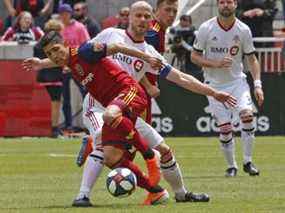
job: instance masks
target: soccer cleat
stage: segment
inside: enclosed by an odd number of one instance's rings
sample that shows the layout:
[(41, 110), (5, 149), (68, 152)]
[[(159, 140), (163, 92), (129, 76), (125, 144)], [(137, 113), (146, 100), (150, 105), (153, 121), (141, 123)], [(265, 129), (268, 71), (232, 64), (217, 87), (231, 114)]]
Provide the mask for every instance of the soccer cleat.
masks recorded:
[(93, 140), (91, 136), (86, 136), (82, 138), (82, 142), (81, 145), (80, 150), (77, 157), (76, 164), (80, 167), (84, 164), (88, 156), (93, 150)]
[(233, 167), (229, 168), (226, 170), (225, 176), (228, 177), (235, 177), (237, 174), (237, 168)]
[(93, 206), (88, 197), (84, 196), (85, 197), (75, 199), (72, 204), (73, 207), (91, 207)]
[(259, 174), (259, 170), (255, 167), (253, 163), (249, 162), (245, 164), (244, 163), (243, 168), (244, 172), (248, 173), (250, 176), (258, 176)]
[(175, 197), (176, 202), (209, 202), (210, 200), (210, 198), (208, 194), (203, 193), (199, 194), (197, 193), (187, 192), (185, 195), (184, 199), (181, 199), (176, 196)]
[(169, 194), (167, 190), (165, 188), (163, 191), (155, 193), (148, 193), (147, 197), (143, 203), (143, 205), (154, 205), (163, 204), (167, 202), (169, 198)]
[(151, 186), (155, 186), (159, 183), (161, 176), (159, 165), (159, 160), (157, 156), (156, 155), (151, 159), (147, 159), (146, 161), (148, 173), (148, 176), (150, 183)]

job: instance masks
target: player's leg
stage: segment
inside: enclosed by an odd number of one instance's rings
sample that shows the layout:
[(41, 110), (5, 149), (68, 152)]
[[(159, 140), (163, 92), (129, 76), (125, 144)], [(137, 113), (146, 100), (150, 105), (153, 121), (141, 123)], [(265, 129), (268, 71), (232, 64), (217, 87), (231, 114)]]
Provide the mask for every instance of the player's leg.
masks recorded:
[(237, 172), (237, 164), (235, 158), (235, 142), (233, 137), (232, 122), (231, 124), (232, 118), (232, 113), (230, 109), (229, 109), (224, 105), (220, 103), (214, 99), (210, 97), (208, 97), (209, 103), (209, 109), (215, 118), (218, 125), (219, 131), (219, 137), (221, 148), (228, 166), (226, 170), (225, 176), (228, 177), (232, 177), (236, 176)]
[(195, 194), (191, 192), (188, 192), (184, 184), (181, 170), (177, 161), (176, 160), (174, 155), (169, 146), (165, 142), (162, 136), (153, 128), (142, 119), (138, 117), (135, 127), (146, 140), (149, 143), (150, 147), (155, 149), (159, 152), (161, 157), (160, 160), (160, 167), (164, 178), (171, 187), (174, 193), (175, 193), (175, 197), (177, 202), (198, 201), (203, 201), (201, 202), (209, 201), (208, 195), (204, 194)]
[(259, 171), (254, 165), (252, 162), (252, 156), (253, 144), (255, 136), (254, 133), (255, 132), (254, 121), (253, 123), (254, 118), (252, 110), (246, 109), (247, 110), (242, 110), (240, 113), (240, 119), (242, 128), (241, 133), (241, 139), (243, 143), (243, 170), (250, 175), (253, 176), (259, 175)]
[(232, 124), (230, 122), (226, 122), (219, 125), (220, 132), (219, 137), (221, 144), (221, 148), (223, 152), (228, 165), (228, 168), (225, 175), (227, 177), (232, 177), (236, 176), (237, 172), (237, 164), (235, 158), (235, 142), (233, 136)]
[(243, 80), (238, 86), (238, 88), (235, 95), (238, 99), (238, 110), (241, 126), (241, 138), (243, 145), (243, 168), (245, 172), (249, 173), (249, 175), (259, 175), (259, 172), (257, 168), (253, 165), (252, 160), (252, 156), (253, 144), (255, 136), (254, 134), (255, 130), (253, 111), (252, 105), (252, 101), (249, 87), (246, 81), (247, 80)]
[[(82, 207), (90, 206), (92, 205), (89, 198), (90, 197), (90, 193), (96, 181), (101, 173), (103, 166), (104, 155), (103, 154), (103, 148), (101, 142), (101, 128), (103, 125), (103, 121), (102, 117), (104, 109), (97, 105), (101, 105), (95, 102), (96, 101), (87, 94), (84, 100), (83, 105), (83, 122), (85, 126), (90, 131), (90, 136), (93, 140), (93, 144), (94, 149), (93, 149), (91, 154), (87, 158), (83, 171), (82, 179), (79, 193), (76, 198), (73, 202), (73, 206)], [(90, 143), (86, 141), (82, 144), (79, 156), (82, 156), (83, 156), (87, 148), (85, 143)], [(91, 138), (86, 138), (82, 140), (88, 140)], [(84, 158), (80, 157), (78, 158)]]
[[(158, 163), (153, 150), (148, 146), (147, 142), (143, 139), (139, 133), (135, 128), (134, 124), (138, 115), (138, 112), (142, 112), (145, 107), (144, 103), (140, 101), (143, 99), (135, 94), (130, 96), (129, 94), (123, 97), (121, 97), (112, 102), (107, 107), (103, 115), (104, 125), (102, 131), (102, 140), (107, 141), (118, 140), (118, 134), (122, 135), (124, 140), (126, 140), (138, 150), (142, 155), (146, 162), (149, 176), (152, 184), (155, 185), (159, 182), (160, 178), (160, 172), (158, 167)], [(130, 115), (128, 117), (124, 115)], [(132, 120), (129, 118), (131, 116)]]
[(104, 161), (105, 165), (112, 169), (119, 168), (117, 167), (122, 167), (130, 169), (136, 176), (137, 178), (137, 182), (138, 186), (142, 188), (147, 190), (149, 193), (144, 203), (145, 204), (147, 205), (156, 204), (166, 201), (169, 197), (168, 192), (158, 185), (154, 186), (151, 183), (149, 179), (132, 160), (126, 155), (125, 154), (126, 151), (121, 148), (117, 148), (116, 146), (122, 146), (120, 142), (106, 142), (103, 149), (104, 149), (104, 157), (105, 155)]

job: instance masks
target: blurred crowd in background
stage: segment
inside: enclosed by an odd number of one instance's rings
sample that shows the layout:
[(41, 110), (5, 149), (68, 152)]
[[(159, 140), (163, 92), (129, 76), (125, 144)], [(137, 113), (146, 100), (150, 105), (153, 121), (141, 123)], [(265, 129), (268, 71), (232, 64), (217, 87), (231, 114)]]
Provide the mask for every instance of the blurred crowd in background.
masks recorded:
[[(95, 20), (88, 10), (88, 2), (81, 0), (3, 0), (8, 16), (0, 22), (1, 42), (11, 41), (15, 41), (21, 44), (25, 44), (31, 41), (37, 41), (47, 32), (51, 30), (58, 30), (63, 36), (66, 44), (70, 46), (76, 46), (81, 44), (94, 37), (102, 30), (109, 27), (114, 27), (125, 29), (128, 27), (129, 7), (118, 8), (117, 14), (99, 21)], [(53, 137), (57, 137), (63, 131), (80, 131), (73, 126), (70, 99), (70, 84), (71, 76), (67, 69), (62, 71), (59, 67), (55, 72), (49, 72), (45, 70), (41, 70), (38, 74), (37, 81), (45, 87), (51, 99), (52, 119), (52, 127)], [(200, 26), (195, 26), (190, 15), (182, 15), (179, 17), (179, 24), (171, 28), (168, 35), (168, 50), (174, 53), (172, 60), (172, 64), (176, 63), (181, 70), (192, 74), (199, 79), (202, 79), (202, 73), (201, 69), (191, 62), (190, 56), (193, 43), (195, 39), (195, 30)], [(237, 12), (237, 17), (247, 24), (252, 31), (254, 37), (273, 37), (273, 22), (278, 11), (275, 0), (238, 0), (239, 4)], [(34, 50), (34, 55), (40, 58), (44, 58), (45, 56), (41, 48), (35, 45)], [(61, 100), (64, 119), (64, 123), (59, 129), (59, 119)], [(86, 93), (84, 88), (77, 84), (83, 98)], [(285, 10), (285, 0), (282, 0), (283, 12), (283, 21)]]

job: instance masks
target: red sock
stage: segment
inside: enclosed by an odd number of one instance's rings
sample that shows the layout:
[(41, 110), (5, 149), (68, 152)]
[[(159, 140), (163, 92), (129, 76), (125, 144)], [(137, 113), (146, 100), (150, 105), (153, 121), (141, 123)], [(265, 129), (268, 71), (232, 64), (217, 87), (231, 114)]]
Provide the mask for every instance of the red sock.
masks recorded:
[(110, 126), (115, 129), (117, 130), (126, 136), (126, 138), (130, 144), (134, 146), (138, 151), (142, 153), (143, 157), (146, 159), (152, 158), (154, 155), (153, 151), (151, 150), (145, 140), (141, 137), (139, 133), (135, 128), (133, 122), (128, 118), (123, 116), (119, 118), (118, 117), (115, 121), (114, 120)]
[(149, 180), (146, 175), (143, 174), (143, 173), (137, 165), (131, 161), (125, 158), (126, 159), (122, 159), (122, 161), (115, 167), (125, 167), (129, 169), (136, 175), (137, 179), (137, 185), (142, 188), (147, 190), (148, 191), (152, 189), (152, 185), (151, 187)]

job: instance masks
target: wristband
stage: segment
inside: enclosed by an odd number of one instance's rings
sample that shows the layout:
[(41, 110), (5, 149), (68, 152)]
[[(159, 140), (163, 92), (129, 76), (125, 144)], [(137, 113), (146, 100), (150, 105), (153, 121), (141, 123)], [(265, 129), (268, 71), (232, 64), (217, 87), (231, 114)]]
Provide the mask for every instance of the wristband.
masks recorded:
[(257, 88), (262, 88), (262, 84), (261, 80), (254, 80), (254, 87)]

